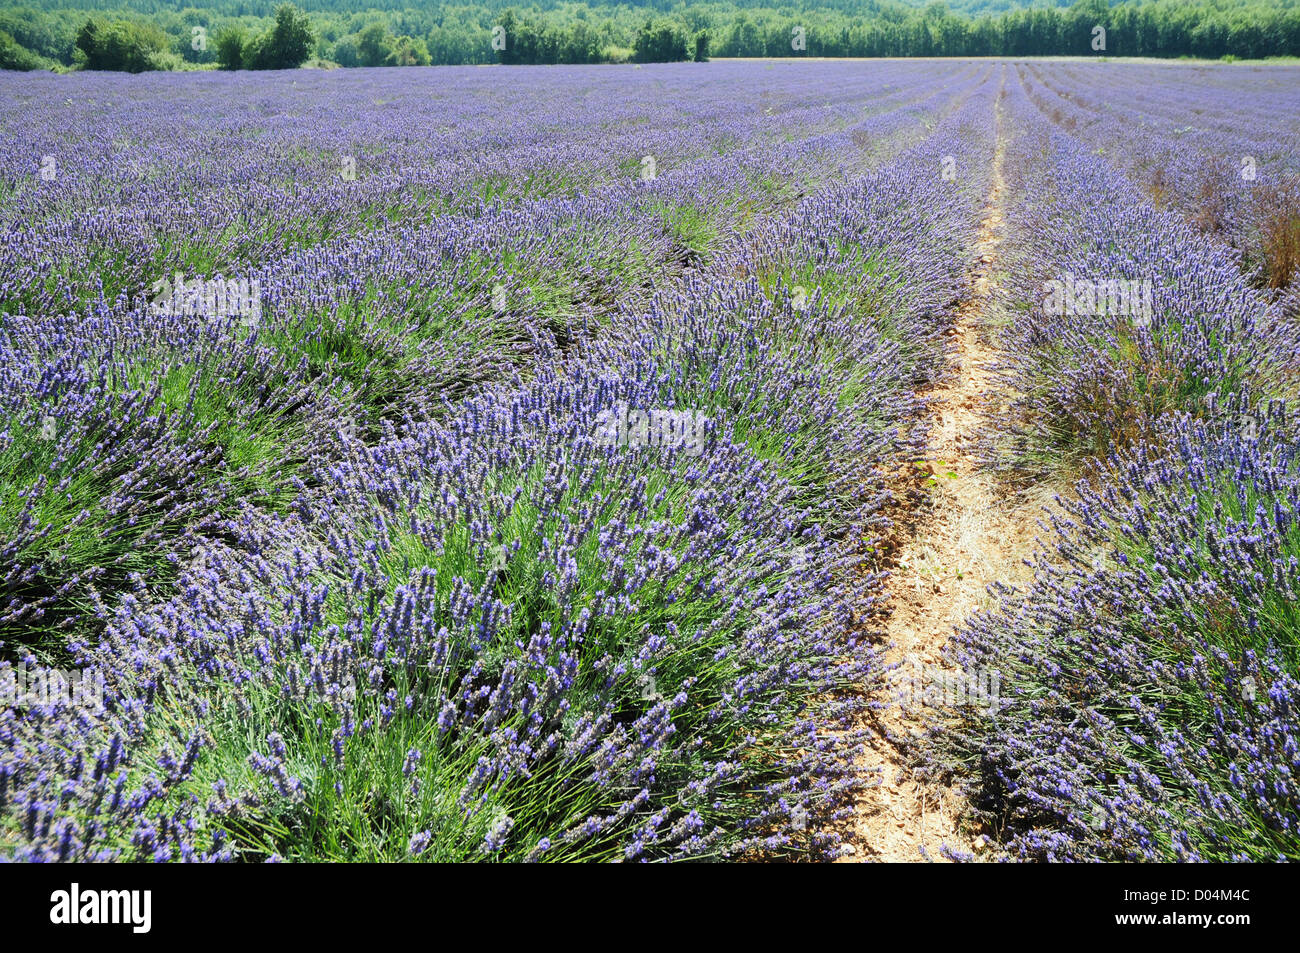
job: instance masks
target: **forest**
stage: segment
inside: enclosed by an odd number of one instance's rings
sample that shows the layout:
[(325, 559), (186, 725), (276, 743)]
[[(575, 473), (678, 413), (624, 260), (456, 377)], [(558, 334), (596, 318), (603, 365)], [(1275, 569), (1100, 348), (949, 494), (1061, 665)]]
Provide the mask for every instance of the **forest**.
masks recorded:
[(1240, 0), (1132, 0), (1109, 5), (1103, 0), (1080, 0), (1068, 6), (1008, 6), (999, 0), (916, 5), (885, 0), (816, 0), (816, 4), (752, 5), (733, 2), (613, 4), (593, 3), (441, 3), (418, 9), (383, 0), (315, 0), (303, 11), (270, 2), (218, 0), (177, 10), (155, 0), (62, 0), (58, 8), (42, 10), (19, 6), (0, 9), (0, 68), (62, 70), (82, 68), (108, 70), (388, 66), (503, 63), (556, 64), (678, 61), (716, 57), (853, 57), (1085, 55), (1115, 57), (1261, 58), (1300, 55), (1300, 10), (1291, 2)]

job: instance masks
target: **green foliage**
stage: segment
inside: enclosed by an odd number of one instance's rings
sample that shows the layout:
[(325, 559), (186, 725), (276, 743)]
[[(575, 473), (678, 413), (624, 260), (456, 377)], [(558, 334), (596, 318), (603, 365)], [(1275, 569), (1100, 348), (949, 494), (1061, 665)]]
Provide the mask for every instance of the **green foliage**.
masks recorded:
[(638, 62), (666, 62), (683, 61), (688, 58), (686, 35), (679, 26), (667, 21), (647, 22), (638, 33), (633, 45), (634, 59)]
[(710, 36), (707, 30), (700, 30), (695, 34), (692, 44), (692, 54), (691, 59), (696, 62), (706, 62), (709, 58), (709, 54)]
[(335, 42), (329, 53), (329, 58), (343, 67), (349, 68), (361, 66), (360, 54), (355, 36), (347, 36), (339, 39)]
[(242, 54), (243, 65), (250, 69), (278, 69), (295, 68), (307, 60), (311, 55), (315, 37), (307, 16), (291, 4), (284, 4), (277, 10), (275, 26), (268, 32), (255, 39), (244, 47)]
[(394, 38), (384, 24), (376, 22), (369, 25), (357, 35), (356, 43), (359, 65), (371, 67), (383, 65), (394, 49)]
[(367, 25), (358, 33), (342, 37), (335, 42), (330, 50), (333, 60), (343, 67), (361, 67), (431, 65), (432, 59), (427, 45), (423, 39), (410, 36), (395, 36), (384, 22), (376, 21)]
[(63, 11), (60, 17), (22, 7), (0, 12), (0, 31), (6, 34), (18, 45), (43, 60), (69, 65), (73, 62), (76, 35), (85, 18), (82, 14), (71, 11)]
[[(1258, 58), (1300, 54), (1300, 7), (1292, 0), (1118, 0), (1079, 0), (1071, 5), (1041, 5), (1022, 0), (954, 0), (949, 4), (919, 0), (817, 0), (811, 5), (770, 6), (718, 0), (686, 4), (653, 4), (661, 19), (648, 28), (645, 6), (616, 5), (608, 0), (533, 0), (529, 6), (505, 7), (506, 0), (409, 7), (407, 0), (317, 0), (310, 15), (298, 14), (297, 51), (344, 65), (418, 65), (465, 63), (586, 63), (735, 57), (1020, 56), (1051, 55)], [(276, 0), (208, 0), (199, 8), (178, 9), (159, 0), (58, 0), (58, 9), (15, 8), (0, 12), (0, 27), (21, 49), (65, 67), (78, 62), (74, 41), (89, 12), (119, 22), (147, 23), (168, 35), (167, 51), (195, 64), (229, 65), (216, 50), (197, 52), (190, 45), (191, 29), (199, 24), (215, 35), (228, 26), (243, 29), (263, 65), (284, 52), (263, 35), (280, 30)], [(0, 40), (0, 56), (22, 69), (32, 63)], [(1093, 27), (1106, 28), (1106, 50), (1092, 50)], [(803, 27), (807, 49), (791, 49), (793, 28)], [(505, 28), (505, 49), (493, 45), (493, 26)], [(369, 29), (373, 42), (363, 56), (359, 37)], [(241, 50), (242, 67), (252, 66), (248, 50)], [(167, 57), (159, 54), (151, 62), (166, 65)]]
[(507, 9), (494, 25), (501, 28), (504, 47), (495, 51), (497, 58), (502, 64), (519, 64), (594, 63), (606, 60), (600, 36), (582, 21), (566, 29), (519, 18), (512, 9)]
[(136, 73), (165, 67), (161, 56), (173, 45), (167, 34), (156, 27), (126, 19), (104, 24), (92, 18), (87, 20), (77, 35), (76, 46), (79, 60), (86, 69), (120, 71)]
[(397, 36), (381, 21), (374, 21), (366, 26), (358, 33), (341, 36), (331, 44), (329, 36), (321, 35), (325, 42), (325, 55), (341, 66), (428, 66), (434, 59), (430, 56), (428, 43), (416, 36)]
[(7, 32), (0, 30), (0, 69), (28, 71), (45, 68), (49, 64), (36, 54), (19, 45), (13, 36)]
[(241, 28), (234, 26), (226, 29), (219, 33), (215, 39), (216, 55), (221, 68), (229, 70), (239, 69), (243, 65), (242, 61), (243, 49), (247, 41), (246, 35)]
[(426, 66), (431, 64), (431, 57), (424, 41), (418, 38), (404, 36), (397, 39), (395, 47), (387, 56), (383, 65), (390, 66)]

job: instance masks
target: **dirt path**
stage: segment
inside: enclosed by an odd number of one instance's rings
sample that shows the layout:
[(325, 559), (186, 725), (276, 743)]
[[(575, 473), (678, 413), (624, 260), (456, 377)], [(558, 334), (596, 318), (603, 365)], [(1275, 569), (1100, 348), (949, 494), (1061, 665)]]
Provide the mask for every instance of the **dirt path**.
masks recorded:
[(846, 839), (853, 849), (846, 861), (941, 861), (941, 844), (964, 852), (975, 849), (976, 832), (961, 825), (961, 801), (949, 788), (917, 781), (907, 767), (899, 744), (921, 728), (919, 693), (940, 670), (942, 648), (962, 620), (988, 602), (985, 586), (997, 579), (1015, 583), (1026, 574), (1019, 561), (1033, 545), (1038, 507), (1010, 495), (977, 469), (972, 455), (979, 435), (998, 411), (990, 370), (996, 352), (979, 334), (986, 315), (999, 304), (1001, 290), (997, 282), (1002, 215), (1004, 141), (1000, 105), (992, 184), (978, 236), (977, 261), (970, 274), (970, 294), (957, 315), (953, 374), (930, 392), (925, 422), (930, 436), (926, 460), (897, 475), (896, 493), (902, 504), (892, 516), (895, 524), (890, 557), (892, 609), (885, 626), (888, 662), (899, 665), (892, 674), (887, 708), (879, 711), (873, 726), (879, 734), (862, 760), (863, 771), (880, 771), (882, 783), (865, 791), (858, 801), (855, 822)]

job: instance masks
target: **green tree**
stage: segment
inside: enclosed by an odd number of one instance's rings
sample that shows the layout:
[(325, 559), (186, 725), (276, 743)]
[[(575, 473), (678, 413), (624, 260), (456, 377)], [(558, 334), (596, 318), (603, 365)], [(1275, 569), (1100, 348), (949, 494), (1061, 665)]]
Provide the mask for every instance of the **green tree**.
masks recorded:
[(396, 41), (383, 23), (376, 22), (368, 25), (357, 35), (356, 46), (358, 59), (361, 66), (375, 67), (384, 65), (389, 56), (394, 53)]
[(687, 59), (687, 40), (683, 30), (669, 21), (661, 21), (657, 23), (647, 22), (637, 34), (633, 48), (633, 58), (638, 62), (666, 62), (683, 61)]
[(93, 18), (88, 18), (78, 32), (75, 42), (76, 49), (84, 61), (88, 63), (97, 58), (100, 38), (101, 25)]
[[(696, 58), (695, 37), (708, 31), (708, 57), (791, 56), (791, 27), (805, 28), (808, 56), (1003, 56), (1077, 54), (1092, 56), (1092, 29), (1106, 27), (1106, 56), (1245, 56), (1300, 55), (1300, 0), (906, 0), (839, 0), (787, 6), (712, 0), (673, 5), (664, 0), (628, 5), (610, 1), (532, 4), (525, 13), (504, 8), (514, 0), (470, 0), (464, 5), (377, 3), (372, 0), (315, 0), (311, 23), (320, 36), (309, 52), (352, 67), (361, 64), (357, 37), (373, 20), (385, 24), (381, 54), (368, 57), (374, 64), (422, 63), (421, 42), (435, 63), (571, 63)], [(32, 63), (18, 48), (50, 64), (139, 69), (179, 66), (177, 54), (191, 63), (233, 65), (232, 58), (222, 62), (210, 37), (207, 51), (192, 49), (190, 30), (205, 25), (214, 36), (222, 26), (239, 25), (248, 34), (240, 50), (240, 68), (287, 66), (274, 41), (277, 13), (259, 17), (271, 0), (209, 0), (197, 7), (164, 4), (159, 0), (72, 0), (41, 9), (23, 5), (0, 10), (0, 30), (12, 39), (4, 41), (4, 62), (23, 67)], [(167, 35), (162, 49), (114, 21), (143, 22), (145, 18)], [(77, 44), (91, 6), (97, 11), (90, 34)], [(491, 42), (493, 25), (505, 28), (505, 48)], [(651, 13), (655, 25), (646, 24), (646, 10), (673, 10), (671, 17)], [(684, 57), (674, 35), (685, 37)]]
[(43, 68), (44, 64), (40, 57), (23, 47), (7, 32), (0, 30), (0, 69), (29, 71)]
[(709, 57), (710, 36), (707, 30), (700, 30), (694, 35), (692, 49), (692, 60), (696, 62), (706, 62)]
[(362, 65), (355, 35), (339, 38), (330, 51), (329, 58), (343, 67), (357, 67)]
[(284, 69), (297, 67), (309, 58), (315, 39), (307, 16), (291, 4), (284, 4), (277, 9), (275, 25), (271, 30), (249, 43), (243, 51), (243, 62), (246, 67), (252, 69)]
[(215, 38), (214, 43), (218, 62), (222, 69), (233, 70), (241, 69), (242, 63), (243, 52), (246, 42), (246, 36), (243, 30), (237, 26), (231, 26), (221, 31)]
[(422, 39), (405, 36), (397, 38), (395, 47), (386, 57), (384, 65), (391, 66), (426, 66), (431, 64), (431, 57), (426, 45)]
[(493, 26), (501, 28), (499, 34), (502, 42), (499, 49), (494, 48), (498, 61), (503, 64), (509, 65), (520, 63), (519, 52), (519, 45), (522, 23), (518, 18), (513, 9), (507, 8)]
[(136, 72), (164, 68), (161, 56), (172, 44), (172, 40), (163, 31), (152, 25), (123, 20), (104, 25), (91, 17), (77, 34), (76, 46), (80, 63), (85, 69)]

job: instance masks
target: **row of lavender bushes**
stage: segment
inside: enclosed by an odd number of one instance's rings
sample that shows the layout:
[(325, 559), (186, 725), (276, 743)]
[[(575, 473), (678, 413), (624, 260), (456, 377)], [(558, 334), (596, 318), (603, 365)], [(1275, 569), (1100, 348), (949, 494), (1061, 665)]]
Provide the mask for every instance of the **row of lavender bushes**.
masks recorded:
[[(1186, 861), (1275, 860), (1300, 858), (1300, 620), (1295, 607), (1300, 574), (1300, 447), (1287, 404), (1297, 365), (1296, 342), (1277, 318), (1277, 305), (1249, 284), (1226, 249), (1172, 213), (1153, 210), (1146, 195), (1096, 153), (1044, 121), (1021, 89), (1008, 96), (1013, 233), (1030, 252), (1012, 298), (1024, 303), (1001, 333), (1009, 344), (1002, 382), (1019, 396), (990, 457), (1026, 480), (1055, 480), (1085, 474), (1058, 501), (1033, 560), (1034, 578), (1023, 590), (998, 586), (996, 605), (972, 618), (953, 641), (951, 658), (969, 674), (998, 672), (1001, 693), (992, 705), (963, 708), (957, 721), (935, 725), (930, 767), (960, 778), (978, 814), (1000, 835), (1006, 857), (1023, 860)], [(1153, 279), (1152, 316), (1047, 315), (1040, 282), (1070, 274), (1080, 279)]]
[[(1273, 295), (1293, 322), (1300, 316), (1300, 169), (1300, 132), (1279, 118), (1293, 115), (1298, 105), (1295, 87), (1286, 68), (1263, 68), (1244, 73), (1225, 70), (1184, 76), (1178, 67), (1135, 67), (1128, 75), (1079, 64), (1048, 75), (1035, 66), (1023, 69), (1034, 84), (1032, 98), (1046, 116), (1122, 168), (1158, 208), (1176, 210), (1202, 233), (1216, 237), (1230, 248), (1252, 283)], [(1134, 87), (1141, 90), (1133, 96), (1123, 94)]]
[(470, 218), (450, 216), (341, 236), (251, 269), (242, 280), (262, 292), (255, 335), (243, 315), (159, 310), (145, 300), (93, 303), (86, 313), (6, 315), (3, 338), (6, 426), (0, 448), (12, 478), (0, 503), (5, 601), (0, 611), (0, 637), (42, 654), (58, 651), (69, 627), (88, 615), (90, 586), (115, 591), (130, 585), (172, 585), (178, 564), (202, 539), (220, 535), (233, 501), (246, 500), (282, 513), (300, 483), (315, 484), (317, 464), (338, 454), (347, 438), (372, 441), (388, 430), (438, 418), (474, 389), (545, 364), (586, 337), (603, 333), (618, 309), (638, 309), (657, 285), (719, 253), (728, 232), (747, 232), (812, 180), (867, 160), (844, 155), (858, 136), (883, 147), (915, 125), (949, 107), (947, 94), (901, 110), (889, 108), (834, 134), (817, 135), (746, 156), (701, 161), (632, 187), (606, 189), (596, 197), (558, 198)]
[(237, 275), (315, 245), (368, 232), (402, 231), (431, 221), (444, 227), (504, 208), (527, 208), (540, 220), (565, 216), (549, 202), (584, 197), (612, 206), (625, 201), (644, 176), (683, 172), (705, 180), (713, 174), (701, 166), (764, 156), (785, 143), (798, 149), (819, 136), (851, 131), (866, 121), (859, 148), (841, 151), (840, 159), (852, 167), (878, 147), (890, 154), (879, 123), (889, 115), (915, 122), (962, 72), (957, 66), (936, 75), (902, 65), (876, 77), (832, 66), (826, 87), (789, 74), (757, 86), (744, 72), (723, 66), (708, 84), (658, 65), (620, 78), (580, 72), (533, 83), (476, 69), (456, 69), (397, 91), (381, 79), (363, 78), (345, 89), (318, 76), (304, 76), (288, 88), (268, 90), (246, 76), (214, 76), (206, 88), (181, 87), (146, 76), (129, 88), (113, 75), (74, 78), (19, 76), (8, 78), (0, 123), (23, 132), (0, 143), (0, 306), (12, 312), (47, 314), (144, 293), (157, 278), (179, 270), (194, 276)]
[[(897, 428), (915, 406), (910, 391), (940, 360), (941, 330), (960, 283), (980, 179), (943, 180), (940, 158), (956, 148), (962, 169), (980, 169), (989, 147), (990, 87), (971, 80), (930, 139), (875, 173), (810, 197), (784, 217), (754, 222), (691, 279), (617, 315), (607, 333), (581, 338), (569, 360), (544, 336), (510, 384), (487, 381), (427, 423), (399, 411), (411, 401), (402, 390), (367, 438), (330, 447), (329, 415), (345, 412), (357, 382), (319, 377), (299, 347), (281, 350), (252, 335), (252, 352), (232, 351), (211, 382), (253, 387), (240, 435), (223, 412), (193, 436), (197, 454), (217, 435), (256, 442), (275, 420), (299, 460), (284, 507), (260, 500), (256, 466), (238, 472), (256, 484), (245, 497), (224, 496), (205, 533), (158, 525), (133, 548), (147, 551), (170, 533), (194, 548), (176, 551), (172, 596), (129, 574), (117, 600), (87, 598), (104, 625), (103, 639), (68, 646), (81, 666), (108, 681), (106, 709), (52, 705), (2, 713), (0, 809), (14, 859), (648, 859), (788, 853), (834, 856), (839, 839), (827, 830), (860, 784), (857, 718), (882, 673), (863, 626), (881, 597), (882, 578), (861, 568), (860, 537), (879, 525), (886, 492), (872, 466), (904, 448)], [(593, 436), (600, 416), (622, 406), (689, 412), (704, 423), (699, 449), (611, 445)], [(122, 496), (146, 486), (203, 500), (203, 481), (167, 486), (124, 454)], [(168, 332), (144, 323), (139, 347), (168, 344)], [(183, 418), (200, 404), (184, 380), (176, 384)], [(48, 389), (44, 371), (31, 366), (23, 386)]]

